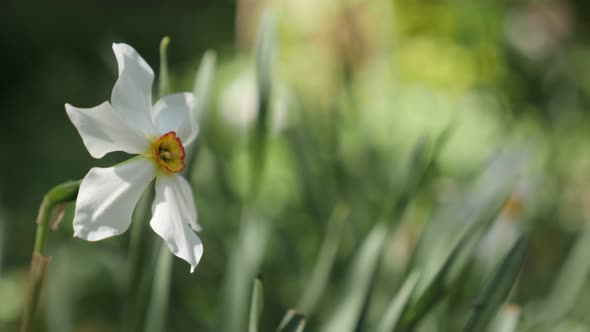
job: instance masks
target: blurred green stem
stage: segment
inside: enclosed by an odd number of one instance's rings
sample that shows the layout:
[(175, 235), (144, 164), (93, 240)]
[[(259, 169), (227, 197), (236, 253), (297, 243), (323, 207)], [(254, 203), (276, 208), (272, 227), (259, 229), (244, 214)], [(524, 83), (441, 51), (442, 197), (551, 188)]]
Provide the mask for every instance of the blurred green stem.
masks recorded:
[(29, 287), (20, 330), (22, 332), (30, 331), (32, 321), (38, 302), (42, 285), (50, 258), (44, 255), (46, 241), (49, 231), (50, 225), (55, 207), (60, 204), (70, 202), (76, 199), (81, 180), (77, 181), (70, 181), (59, 185), (51, 189), (44, 197), (40, 207), (37, 219), (37, 229), (29, 277)]
[(171, 39), (167, 36), (162, 39), (160, 46), (160, 66), (159, 89), (159, 97), (161, 98), (165, 96), (169, 93), (168, 71), (167, 60), (167, 49)]

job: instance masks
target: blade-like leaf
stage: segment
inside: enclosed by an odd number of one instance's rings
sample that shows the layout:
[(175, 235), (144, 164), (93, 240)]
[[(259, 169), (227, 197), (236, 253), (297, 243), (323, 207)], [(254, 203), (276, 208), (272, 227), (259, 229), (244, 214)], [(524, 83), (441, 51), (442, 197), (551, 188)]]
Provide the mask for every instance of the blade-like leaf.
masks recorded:
[(348, 208), (343, 205), (338, 205), (334, 210), (327, 226), (326, 234), (315, 265), (309, 281), (299, 302), (296, 307), (309, 317), (313, 311), (316, 305), (323, 293), (329, 280), (330, 275), (341, 240), (344, 222), (349, 215)]
[(166, 243), (162, 242), (160, 246), (159, 256), (156, 265), (156, 271), (154, 277), (148, 311), (146, 318), (145, 331), (148, 332), (158, 332), (165, 331), (167, 309), (168, 305), (171, 280), (173, 257)]
[(510, 304), (503, 307), (496, 317), (492, 325), (492, 328), (488, 331), (493, 332), (513, 332), (517, 330), (518, 324), (520, 317), (520, 309), (515, 304)]
[(278, 328), (277, 327), (277, 332), (303, 332), (305, 325), (305, 318), (303, 314), (298, 313), (294, 310), (289, 310), (285, 315)]
[(250, 149), (252, 156), (252, 164), (251, 193), (252, 197), (257, 196), (264, 167), (267, 147), (267, 140), (269, 132), (270, 110), (270, 102), (273, 85), (273, 73), (274, 57), (276, 45), (275, 29), (276, 29), (275, 19), (271, 12), (265, 12), (261, 20), (256, 53), (256, 71), (258, 98), (257, 121), (250, 138)]
[(200, 119), (205, 113), (211, 97), (211, 93), (214, 81), (217, 57), (215, 52), (211, 50), (206, 51), (201, 60), (195, 79), (193, 90), (193, 94), (195, 95), (196, 99), (192, 112), (195, 121)]
[(499, 156), (478, 179), (462, 196), (457, 202), (437, 213), (432, 217), (421, 236), (410, 265), (412, 271), (418, 269), (421, 273), (421, 277), (412, 296), (411, 304), (403, 316), (401, 324), (403, 330), (411, 329), (432, 308), (443, 298), (449, 287), (455, 285), (461, 272), (471, 260), (479, 242), (493, 222), (511, 193), (516, 177), (520, 171), (522, 163), (516, 154), (506, 153)]
[[(214, 51), (208, 50), (203, 56), (196, 75), (193, 89), (193, 93), (196, 99), (191, 114), (191, 121), (198, 124), (199, 128), (206, 127), (206, 125), (202, 125), (207, 122), (207, 110), (211, 97), (216, 65), (216, 54)], [(184, 173), (185, 173), (189, 181), (193, 175), (193, 170), (196, 164), (195, 160), (197, 156), (200, 146), (199, 140), (194, 143), (192, 149), (187, 151), (186, 162), (187, 167)]]
[(549, 297), (545, 300), (542, 314), (544, 325), (562, 320), (574, 307), (581, 291), (588, 279), (590, 272), (590, 259), (587, 257), (590, 252), (590, 223), (586, 223), (582, 232), (577, 239), (552, 288)]
[(482, 331), (493, 318), (496, 313), (506, 300), (521, 269), (525, 257), (527, 245), (527, 235), (521, 235), (521, 236), (504, 258), (478, 297), (463, 332)]
[(224, 302), (222, 316), (222, 327), (221, 331), (230, 332), (243, 332), (248, 323), (249, 305), (249, 295), (251, 288), (250, 282), (256, 277), (262, 260), (268, 237), (269, 230), (265, 220), (255, 216), (246, 216), (242, 222), (242, 228), (234, 246), (231, 258), (228, 263), (226, 279), (224, 281)]
[(400, 331), (410, 331), (421, 319), (425, 317), (429, 310), (437, 304), (443, 297), (446, 291), (445, 279), (448, 274), (451, 267), (456, 258), (471, 234), (471, 233), (465, 230), (464, 234), (456, 244), (453, 249), (442, 261), (442, 265), (433, 271), (437, 271), (428, 279), (421, 277), (415, 287), (415, 292), (418, 291), (420, 283), (424, 283), (424, 287), (421, 291), (418, 296), (412, 296), (412, 301), (407, 310), (403, 314), (400, 323)]
[(251, 299), (250, 308), (249, 323), (249, 327), (248, 332), (258, 332), (259, 321), (262, 313), (263, 307), (263, 286), (262, 282), (260, 278), (256, 278), (253, 283)]
[(414, 272), (407, 278), (399, 291), (388, 306), (382, 319), (377, 328), (377, 332), (392, 332), (394, 331), (403, 312), (406, 308), (411, 295), (415, 288), (419, 279), (419, 273)]
[(387, 228), (383, 223), (378, 223), (373, 228), (364, 241), (355, 258), (349, 270), (343, 297), (339, 303), (331, 316), (321, 330), (325, 332), (350, 332), (355, 330), (369, 291), (371, 282), (372, 282), (387, 234)]

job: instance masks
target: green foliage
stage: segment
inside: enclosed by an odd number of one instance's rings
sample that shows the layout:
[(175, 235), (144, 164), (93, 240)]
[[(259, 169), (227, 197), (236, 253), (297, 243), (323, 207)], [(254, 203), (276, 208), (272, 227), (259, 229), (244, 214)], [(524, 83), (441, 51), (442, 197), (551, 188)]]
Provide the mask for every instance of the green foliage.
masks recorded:
[(303, 332), (305, 325), (305, 318), (302, 314), (298, 313), (293, 310), (289, 310), (281, 322), (276, 332)]
[(250, 304), (249, 325), (248, 332), (256, 332), (260, 329), (258, 327), (261, 314), (262, 316), (263, 306), (263, 288), (262, 281), (258, 278), (254, 280), (252, 289), (251, 300)]
[[(158, 92), (162, 94), (191, 90), (197, 96), (192, 118), (199, 123), (199, 136), (188, 152), (186, 176), (193, 188), (205, 254), (194, 274), (168, 251), (165, 244), (148, 228), (153, 189), (147, 191), (136, 208), (130, 234), (93, 244), (71, 239), (71, 227), (61, 227), (46, 248), (52, 255), (41, 313), (33, 324), (38, 331), (267, 331), (290, 332), (314, 331), (443, 332), (450, 331), (527, 332), (531, 331), (589, 331), (590, 229), (587, 209), (589, 162), (586, 111), (590, 97), (588, 47), (570, 35), (561, 5), (469, 4), (462, 2), (354, 1), (309, 9), (293, 4), (262, 14), (258, 28), (247, 22), (255, 15), (244, 15), (242, 1), (236, 10), (239, 50), (229, 50), (223, 45), (198, 57), (173, 37), (173, 47), (167, 56), (168, 39), (162, 40)], [(20, 223), (35, 211), (13, 212), (14, 221), (0, 215), (0, 288), (13, 298), (24, 288), (23, 263), (29, 256), (33, 223)], [(41, 155), (72, 161), (47, 170), (50, 179), (80, 175), (105, 161), (81, 161), (83, 150), (64, 135), (53, 152), (24, 154), (23, 169), (33, 174), (29, 183), (35, 188), (42, 177), (27, 165), (38, 165)], [(531, 49), (523, 42), (518, 19), (533, 25), (547, 10), (558, 22), (538, 36), (547, 43)], [(48, 221), (54, 212), (65, 212), (62, 226), (72, 223), (72, 206), (53, 207), (74, 199), (77, 183), (69, 183), (50, 192), (52, 207), (43, 211)], [(15, 327), (25, 300), (0, 299), (0, 330)], [(76, 86), (85, 69), (63, 78), (64, 86)], [(34, 195), (6, 190), (10, 203)], [(42, 81), (35, 88), (58, 86), (56, 81)], [(148, 62), (156, 64), (156, 47)], [(210, 37), (212, 29), (195, 32)], [(23, 136), (24, 151), (32, 147)], [(11, 159), (23, 153), (5, 153)], [(9, 141), (19, 135), (9, 131)], [(48, 89), (47, 95), (63, 94)]]
[(523, 235), (514, 245), (502, 262), (478, 297), (475, 303), (471, 314), (463, 331), (468, 332), (479, 331), (483, 330), (496, 314), (501, 306), (505, 301), (516, 280), (525, 257), (527, 240), (526, 235)]

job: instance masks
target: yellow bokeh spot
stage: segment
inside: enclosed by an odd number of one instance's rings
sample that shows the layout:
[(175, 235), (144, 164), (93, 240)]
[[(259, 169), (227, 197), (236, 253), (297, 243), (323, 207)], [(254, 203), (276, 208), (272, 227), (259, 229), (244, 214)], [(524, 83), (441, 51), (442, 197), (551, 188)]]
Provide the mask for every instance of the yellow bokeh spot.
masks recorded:
[(170, 173), (177, 173), (183, 171), (185, 168), (184, 160), (186, 155), (181, 140), (177, 137), (175, 132), (173, 131), (163, 135), (154, 142), (153, 149), (153, 155), (158, 164), (166, 171)]

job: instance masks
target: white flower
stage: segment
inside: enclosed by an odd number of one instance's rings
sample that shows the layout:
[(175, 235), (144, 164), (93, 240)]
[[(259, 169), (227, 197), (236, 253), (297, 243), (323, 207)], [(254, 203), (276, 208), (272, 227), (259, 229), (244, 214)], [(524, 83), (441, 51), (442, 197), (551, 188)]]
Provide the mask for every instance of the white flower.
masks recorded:
[(79, 133), (89, 153), (95, 158), (101, 158), (109, 152), (121, 151), (138, 156), (109, 168), (92, 168), (82, 181), (77, 199), (74, 221), (74, 236), (90, 241), (95, 241), (121, 234), (129, 228), (133, 211), (140, 197), (150, 182), (155, 178), (155, 199), (152, 206), (152, 217), (150, 224), (153, 230), (166, 241), (172, 253), (190, 263), (193, 272), (203, 253), (202, 243), (194, 232), (200, 230), (191, 188), (188, 182), (177, 174), (184, 169), (185, 148), (195, 139), (198, 129), (190, 118), (190, 112), (195, 98), (189, 93), (182, 93), (165, 96), (153, 105), (151, 95), (154, 73), (150, 67), (133, 48), (125, 44), (112, 44), (118, 64), (119, 77), (112, 90), (111, 103), (105, 102), (93, 108), (81, 109), (65, 104), (66, 112)]

